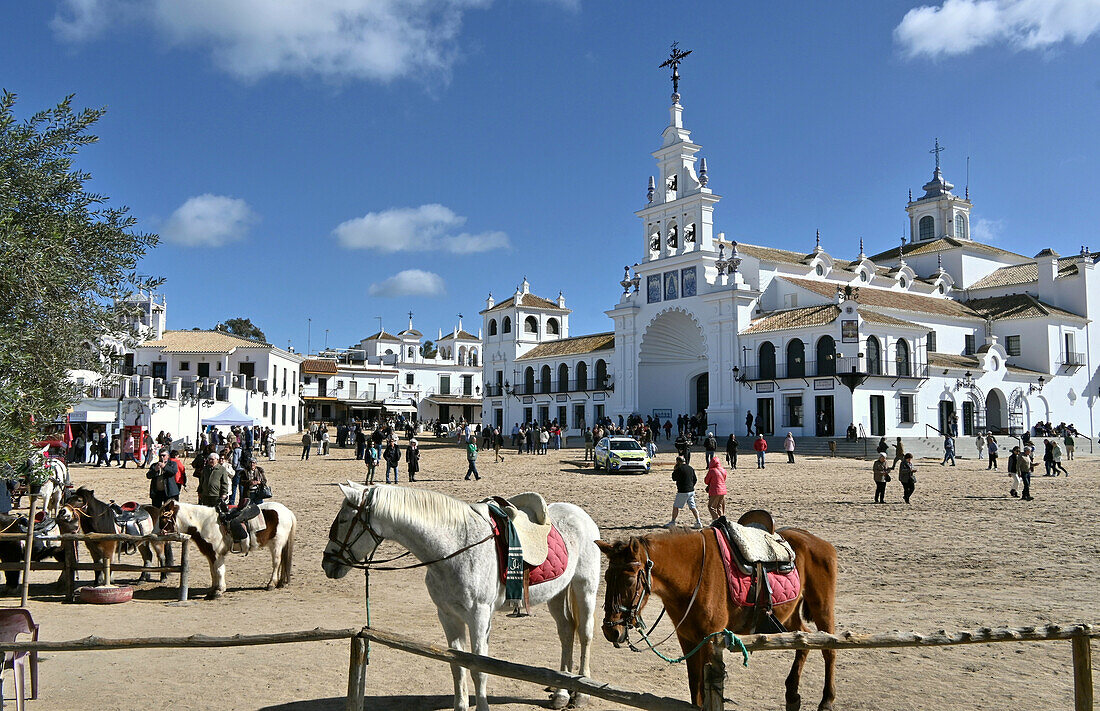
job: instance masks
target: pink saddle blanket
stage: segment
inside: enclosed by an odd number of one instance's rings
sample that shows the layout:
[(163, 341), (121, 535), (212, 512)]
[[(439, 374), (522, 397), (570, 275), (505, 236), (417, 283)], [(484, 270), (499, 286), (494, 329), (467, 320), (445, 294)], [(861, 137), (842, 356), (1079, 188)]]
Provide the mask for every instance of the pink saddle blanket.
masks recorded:
[[(564, 573), (568, 565), (569, 555), (565, 542), (556, 527), (552, 526), (548, 538), (548, 552), (546, 560), (537, 567), (529, 568), (528, 583), (532, 586), (557, 579)], [(506, 569), (505, 565), (507, 549), (507, 545), (494, 520), (492, 524), (494, 531), (499, 563), (501, 581), (504, 581)]]
[[(744, 574), (731, 559), (731, 551), (724, 535), (720, 531), (714, 530), (726, 576), (731, 598), (738, 607), (753, 607), (756, 601), (748, 598), (752, 582), (752, 576)], [(793, 601), (798, 597), (801, 587), (797, 567), (793, 567), (791, 572), (783, 574), (772, 572), (767, 573), (769, 583), (772, 594), (772, 604), (777, 605)]]

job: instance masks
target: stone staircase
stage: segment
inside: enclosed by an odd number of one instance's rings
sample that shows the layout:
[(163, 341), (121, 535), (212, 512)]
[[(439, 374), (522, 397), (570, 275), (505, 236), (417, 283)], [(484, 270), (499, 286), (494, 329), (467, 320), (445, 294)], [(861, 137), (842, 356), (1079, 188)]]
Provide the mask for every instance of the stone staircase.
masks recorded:
[[(817, 437), (796, 437), (796, 457), (807, 456), (831, 456), (829, 441), (836, 442), (836, 457), (873, 460), (877, 455), (876, 448), (880, 439), (876, 437), (847, 440), (843, 436), (835, 438)], [(943, 451), (941, 438), (935, 437), (903, 437), (902, 441), (906, 452), (912, 452), (916, 458), (934, 457), (942, 459)], [(768, 446), (768, 459), (785, 456), (783, 445), (785, 436), (765, 436)], [(752, 438), (738, 435), (739, 459), (756, 457)], [(969, 437), (956, 444), (956, 452), (963, 458), (976, 458), (976, 452)], [(674, 441), (667, 441), (662, 438), (658, 445), (661, 452), (674, 452)], [(890, 446), (888, 458), (893, 459), (895, 438), (888, 437), (887, 442)], [(724, 455), (725, 437), (718, 440), (720, 454)], [(698, 444), (692, 448), (692, 453), (702, 452), (702, 447)]]

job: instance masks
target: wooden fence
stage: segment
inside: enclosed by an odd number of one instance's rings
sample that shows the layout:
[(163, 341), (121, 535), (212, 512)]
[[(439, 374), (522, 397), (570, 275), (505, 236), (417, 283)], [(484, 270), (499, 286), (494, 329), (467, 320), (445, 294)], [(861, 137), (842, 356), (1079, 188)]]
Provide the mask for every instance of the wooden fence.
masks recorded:
[[(206, 636), (106, 639), (93, 636), (70, 641), (0, 642), (0, 651), (92, 651), (141, 648), (202, 648), (264, 645), (350, 639), (350, 651), (346, 711), (363, 711), (366, 685), (367, 642), (372, 641), (409, 653), (460, 666), (474, 671), (577, 692), (620, 704), (652, 711), (694, 711), (696, 707), (682, 700), (631, 691), (579, 676), (423, 643), (405, 636), (373, 628), (328, 630), (319, 628), (314, 630), (266, 634), (217, 637)], [(1075, 711), (1093, 711), (1093, 694), (1090, 640), (1100, 636), (1100, 627), (1084, 624), (1002, 629), (985, 628), (960, 632), (857, 634), (846, 632), (837, 635), (804, 632), (746, 636), (741, 639), (749, 651), (931, 647), (989, 643), (1068, 640), (1072, 645)], [(723, 707), (723, 687), (726, 674), (722, 650), (717, 648), (706, 670), (704, 711), (720, 711)]]
[[(21, 562), (0, 563), (0, 571), (17, 570), (23, 571), (22, 585), (23, 589), (21, 606), (26, 606), (29, 595), (29, 571), (63, 571), (65, 599), (70, 602), (75, 600), (77, 590), (76, 581), (77, 571), (104, 571), (109, 579), (113, 572), (139, 572), (180, 574), (178, 600), (185, 602), (188, 598), (189, 572), (190, 563), (189, 548), (190, 536), (176, 533), (141, 536), (125, 534), (112, 534), (91, 533), (87, 534), (60, 534), (47, 540), (63, 542), (64, 553), (63, 562), (30, 561), (26, 559), (31, 546), (24, 544), (25, 559)], [(127, 542), (135, 544), (159, 542), (169, 543), (176, 542), (181, 543), (180, 561), (178, 565), (155, 566), (147, 567), (131, 563), (114, 563), (108, 558), (102, 563), (93, 562), (81, 563), (77, 562), (76, 546), (80, 542)], [(0, 533), (0, 540), (23, 540), (27, 537), (21, 533)]]

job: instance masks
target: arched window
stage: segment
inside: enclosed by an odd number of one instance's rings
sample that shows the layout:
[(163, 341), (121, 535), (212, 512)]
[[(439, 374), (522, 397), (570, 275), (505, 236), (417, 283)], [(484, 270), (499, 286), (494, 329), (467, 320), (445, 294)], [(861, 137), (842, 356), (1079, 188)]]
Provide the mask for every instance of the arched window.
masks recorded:
[(558, 369), (557, 376), (557, 392), (569, 392), (568, 383), (569, 370), (567, 364), (561, 364)]
[(836, 351), (834, 339), (830, 336), (826, 335), (821, 337), (817, 343), (816, 350), (816, 357), (817, 363), (816, 375), (836, 375)]
[(602, 359), (596, 361), (595, 366), (595, 389), (605, 389), (607, 385), (607, 363)]
[(882, 375), (881, 350), (881, 346), (877, 337), (869, 336), (866, 343), (866, 351), (867, 373), (871, 375)]
[(412, 358), (414, 358), (415, 354), (415, 348), (411, 346), (410, 346), (407, 351), (407, 357), (411, 359)]
[(776, 376), (776, 353), (774, 345), (769, 341), (765, 341), (759, 345), (758, 352), (759, 379), (774, 379)]
[(967, 238), (967, 228), (966, 217), (960, 213), (955, 215), (954, 219), (955, 227), (955, 237), (964, 239)]
[(502, 325), (502, 333), (506, 334), (511, 332), (512, 328), (512, 323), (510, 317), (506, 316), (503, 320)]
[(533, 394), (535, 390), (535, 377), (533, 367), (527, 367), (524, 372), (524, 394)]
[(910, 376), (912, 372), (910, 360), (910, 349), (908, 343), (903, 339), (898, 339), (896, 346), (896, 350), (897, 376)]
[(555, 318), (549, 318), (546, 324), (546, 333), (553, 335), (559, 335), (560, 331), (559, 321)]
[(581, 360), (576, 366), (575, 374), (576, 376), (576, 389), (579, 391), (586, 391), (588, 388), (587, 363)]
[(491, 319), (489, 323), (488, 329), (488, 333), (490, 336), (494, 336), (498, 334), (497, 327), (497, 323), (495, 319)]
[(539, 391), (543, 393), (551, 393), (551, 383), (552, 371), (549, 365), (544, 365), (541, 369), (540, 374)]
[(919, 239), (923, 241), (933, 239), (935, 232), (935, 224), (933, 216), (923, 216), (919, 222)]
[(538, 334), (539, 330), (538, 327), (538, 323), (537, 319), (533, 316), (528, 316), (524, 322), (524, 332), (529, 333)]
[(460, 346), (458, 350), (458, 358), (457, 363), (460, 365), (465, 365), (467, 361), (466, 360), (466, 350), (465, 346)]
[(476, 348), (472, 348), (469, 352), (470, 361), (469, 364), (471, 366), (478, 366), (478, 351)]
[(800, 339), (794, 339), (787, 344), (786, 351), (786, 365), (787, 377), (791, 378), (800, 377), (804, 377), (806, 373), (805, 366), (805, 345)]

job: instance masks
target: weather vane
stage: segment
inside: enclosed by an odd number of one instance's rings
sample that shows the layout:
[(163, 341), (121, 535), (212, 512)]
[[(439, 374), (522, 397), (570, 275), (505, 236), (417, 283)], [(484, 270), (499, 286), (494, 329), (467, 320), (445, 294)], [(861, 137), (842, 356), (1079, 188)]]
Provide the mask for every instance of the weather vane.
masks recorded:
[(686, 56), (692, 53), (692, 50), (682, 51), (678, 49), (678, 42), (673, 42), (671, 46), (670, 57), (660, 65), (660, 68), (672, 67), (672, 79), (674, 90), (674, 94), (678, 94), (678, 83), (679, 79), (678, 66)]

